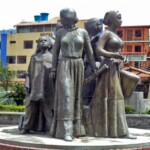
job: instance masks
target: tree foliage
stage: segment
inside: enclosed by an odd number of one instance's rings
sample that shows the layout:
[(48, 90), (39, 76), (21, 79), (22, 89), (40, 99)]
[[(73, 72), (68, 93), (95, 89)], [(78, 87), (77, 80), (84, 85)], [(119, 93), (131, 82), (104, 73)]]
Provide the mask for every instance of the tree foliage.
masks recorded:
[(11, 99), (15, 102), (17, 106), (22, 105), (24, 105), (24, 100), (26, 95), (24, 85), (25, 84), (19, 83), (16, 82), (13, 86), (11, 91), (9, 92), (11, 93), (7, 93), (4, 97), (10, 99)]
[(16, 75), (15, 71), (9, 69), (11, 68), (7, 65), (5, 66), (4, 67), (2, 62), (0, 59), (0, 85), (3, 89), (7, 91), (9, 86), (13, 85), (10, 83), (15, 79)]

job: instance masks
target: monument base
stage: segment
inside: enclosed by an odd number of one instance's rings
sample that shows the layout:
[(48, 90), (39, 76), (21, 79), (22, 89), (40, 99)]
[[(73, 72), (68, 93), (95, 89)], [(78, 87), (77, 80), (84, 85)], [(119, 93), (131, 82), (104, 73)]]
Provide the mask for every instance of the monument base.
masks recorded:
[(56, 149), (63, 150), (61, 149), (70, 150), (111, 150), (117, 149), (131, 150), (150, 149), (150, 130), (138, 129), (133, 128), (129, 128), (130, 133), (138, 137), (137, 138), (137, 139), (114, 138), (105, 138), (85, 137), (76, 138), (71, 142), (67, 142), (62, 139), (60, 139), (50, 138), (48, 134), (41, 133), (31, 134), (22, 135), (20, 134), (17, 126), (11, 126), (7, 127), (1, 127), (0, 130), (0, 150), (6, 149), (9, 150), (41, 150)]

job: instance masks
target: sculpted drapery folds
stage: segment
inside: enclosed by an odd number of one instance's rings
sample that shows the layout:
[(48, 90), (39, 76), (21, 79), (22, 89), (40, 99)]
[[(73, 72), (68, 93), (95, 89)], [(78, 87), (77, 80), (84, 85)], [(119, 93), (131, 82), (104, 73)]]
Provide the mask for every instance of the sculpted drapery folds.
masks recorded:
[(25, 85), (27, 93), (26, 102), (26, 106), (24, 120), (22, 126), (21, 132), (22, 134), (29, 133), (30, 130), (34, 131), (47, 132), (48, 132), (50, 127), (53, 114), (53, 110), (54, 92), (54, 87), (53, 80), (49, 78), (50, 70), (51, 72), (52, 62), (52, 55), (51, 50), (54, 43), (53, 39), (51, 37), (47, 36), (42, 36), (38, 39), (37, 44), (37, 48), (35, 52), (31, 57), (30, 62), (28, 69), (28, 71), (26, 77)]
[(107, 11), (104, 17), (104, 24), (107, 25), (107, 29), (102, 33), (102, 35), (99, 40), (96, 51), (97, 55), (100, 55), (104, 57), (104, 59), (101, 63), (101, 65), (106, 64), (108, 65), (109, 69), (108, 69), (99, 76), (98, 82), (93, 96), (92, 103), (91, 107), (94, 133), (94, 136), (105, 137), (115, 137), (136, 138), (129, 134), (125, 113), (124, 98), (124, 97), (121, 85), (120, 75), (120, 71), (121, 71), (120, 65), (123, 59), (124, 59), (121, 53), (122, 48), (124, 45), (123, 41), (119, 38), (116, 32), (116, 29), (121, 26), (122, 22), (122, 20), (120, 12), (116, 11)]
[[(84, 29), (77, 28), (75, 25), (78, 21), (75, 10), (71, 8), (65, 8), (60, 11), (60, 20), (63, 28), (59, 29), (56, 35), (56, 40), (53, 49), (53, 54), (52, 71), (50, 75), (52, 78), (56, 77), (55, 101), (54, 117), (53, 126), (51, 134), (55, 137), (59, 138), (63, 138), (68, 141), (72, 141), (73, 137), (83, 136), (85, 133), (84, 126), (82, 120), (82, 92), (84, 77), (83, 53), (84, 48), (86, 50), (85, 52), (94, 72), (96, 68), (92, 50), (90, 43), (90, 39), (86, 30)], [(60, 52), (62, 56), (58, 59)]]

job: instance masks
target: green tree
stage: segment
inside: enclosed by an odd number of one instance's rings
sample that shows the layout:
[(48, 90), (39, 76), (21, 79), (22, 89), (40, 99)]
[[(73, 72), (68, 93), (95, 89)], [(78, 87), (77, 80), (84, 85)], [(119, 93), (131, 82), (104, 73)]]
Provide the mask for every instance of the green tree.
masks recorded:
[(3, 65), (2, 61), (0, 59), (0, 85), (3, 89), (7, 91), (9, 86), (11, 86), (11, 82), (13, 81), (16, 76), (16, 75), (15, 71), (10, 70), (10, 67), (8, 65), (4, 66)]
[(22, 105), (24, 105), (24, 100), (26, 95), (25, 91), (24, 84), (20, 83), (15, 82), (17, 83), (13, 84), (13, 86), (11, 92), (6, 94), (4, 97), (7, 98), (11, 99), (15, 102), (17, 106)]

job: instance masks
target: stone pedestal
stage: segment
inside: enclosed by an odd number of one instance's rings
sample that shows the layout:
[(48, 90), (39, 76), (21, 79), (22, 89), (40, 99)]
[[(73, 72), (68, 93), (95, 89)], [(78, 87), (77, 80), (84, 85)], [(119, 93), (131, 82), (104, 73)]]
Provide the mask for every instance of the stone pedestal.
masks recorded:
[(125, 149), (123, 150), (144, 149), (150, 149), (150, 131), (141, 129), (129, 128), (129, 132), (134, 135), (137, 136), (137, 139), (133, 139), (115, 138), (104, 138), (86, 137), (76, 138), (71, 142), (67, 142), (63, 140), (59, 139), (50, 138), (48, 134), (44, 134), (40, 133), (24, 135), (19, 134), (18, 127), (16, 126), (12, 126), (10, 127), (1, 127), (0, 130), (0, 149), (4, 149), (11, 150), (13, 149), (18, 150), (47, 150), (51, 149), (68, 150), (105, 150), (116, 150)]

